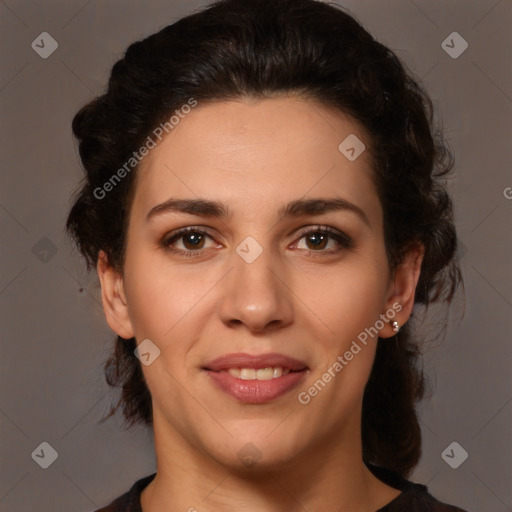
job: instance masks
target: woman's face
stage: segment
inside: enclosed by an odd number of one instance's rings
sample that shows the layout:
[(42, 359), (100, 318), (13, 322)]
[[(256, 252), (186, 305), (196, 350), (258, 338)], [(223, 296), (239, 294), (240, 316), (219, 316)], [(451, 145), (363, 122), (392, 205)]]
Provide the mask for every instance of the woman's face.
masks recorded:
[(135, 336), (139, 345), (145, 339), (144, 356), (151, 364), (141, 366), (153, 400), (155, 434), (177, 453), (208, 454), (223, 464), (235, 467), (254, 463), (279, 467), (323, 449), (359, 449), (362, 395), (369, 376), (377, 343), (376, 330), (383, 338), (394, 335), (389, 320), (407, 321), (411, 290), (415, 285), (414, 271), (391, 276), (385, 252), (382, 209), (371, 175), (369, 152), (356, 139), (369, 146), (367, 135), (354, 120), (309, 101), (290, 96), (259, 101), (247, 100), (199, 104), (147, 155), (139, 174), (129, 221), (124, 274), (114, 277), (111, 269), (101, 275), (103, 288), (111, 275), (119, 294), (106, 314), (113, 329), (124, 337)]

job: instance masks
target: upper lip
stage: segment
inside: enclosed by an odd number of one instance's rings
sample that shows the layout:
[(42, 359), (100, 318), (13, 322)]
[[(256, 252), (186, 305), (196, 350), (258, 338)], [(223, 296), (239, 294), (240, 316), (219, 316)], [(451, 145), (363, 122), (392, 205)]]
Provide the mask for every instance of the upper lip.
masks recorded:
[(219, 357), (207, 363), (204, 368), (208, 370), (217, 371), (226, 370), (232, 368), (251, 368), (255, 369), (273, 367), (279, 367), (293, 371), (298, 371), (306, 369), (307, 365), (301, 361), (279, 353), (271, 353), (256, 355), (252, 355), (244, 353), (234, 353)]

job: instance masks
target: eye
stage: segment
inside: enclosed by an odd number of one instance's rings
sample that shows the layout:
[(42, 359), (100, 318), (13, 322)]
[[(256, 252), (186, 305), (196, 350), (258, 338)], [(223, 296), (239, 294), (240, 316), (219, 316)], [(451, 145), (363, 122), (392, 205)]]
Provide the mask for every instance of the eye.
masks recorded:
[[(214, 240), (205, 230), (194, 227), (187, 227), (171, 234), (162, 240), (162, 246), (166, 249), (170, 251), (181, 255), (194, 257), (195, 256), (200, 255), (202, 249), (205, 249), (205, 243), (207, 238)], [(174, 247), (175, 242), (178, 242), (182, 245), (183, 249)]]
[[(300, 237), (298, 245), (304, 239), (306, 247), (297, 247), (306, 250), (311, 253), (315, 252), (331, 254), (340, 252), (341, 249), (348, 249), (354, 246), (353, 240), (345, 234), (326, 227), (320, 226), (313, 229), (309, 229), (300, 233)], [(330, 241), (334, 241), (334, 247), (329, 250), (325, 250), (329, 242)]]
[[(299, 240), (296, 244), (297, 248), (309, 252), (307, 253), (332, 254), (338, 253), (342, 250), (351, 248), (355, 245), (350, 237), (343, 233), (324, 226), (318, 226), (313, 228), (309, 228), (299, 233)], [(207, 249), (215, 246), (206, 247), (207, 238), (213, 241), (213, 237), (205, 230), (194, 226), (190, 226), (169, 234), (162, 239), (161, 245), (164, 249), (182, 256), (189, 257), (199, 256)], [(306, 247), (299, 247), (301, 240), (304, 240)], [(326, 248), (330, 242), (334, 241), (334, 247)]]

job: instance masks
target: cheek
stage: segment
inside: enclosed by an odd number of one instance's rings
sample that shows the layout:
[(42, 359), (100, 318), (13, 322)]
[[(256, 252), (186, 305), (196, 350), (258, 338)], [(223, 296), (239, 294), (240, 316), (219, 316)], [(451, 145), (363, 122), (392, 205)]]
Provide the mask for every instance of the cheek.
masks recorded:
[[(321, 272), (297, 275), (295, 282), (295, 286), (298, 296), (304, 299), (308, 316), (316, 317), (326, 333), (330, 334), (332, 339), (341, 339), (353, 338), (367, 327), (374, 324), (380, 314), (384, 312), (382, 308), (385, 302), (385, 297), (388, 276), (385, 262), (368, 258), (355, 256), (351, 259), (340, 263), (337, 268), (332, 267)], [(304, 308), (298, 302), (300, 309)]]
[[(178, 333), (183, 340), (183, 328), (188, 334), (187, 338), (193, 338), (199, 335), (200, 325), (208, 320), (207, 316), (215, 314), (215, 297), (229, 292), (222, 281), (227, 269), (212, 262), (172, 264), (164, 253), (132, 244), (128, 246), (125, 267), (125, 288), (131, 321), (138, 341), (146, 338), (158, 340), (164, 345)], [(281, 293), (287, 294), (286, 300), (294, 304), (296, 324), (303, 325), (307, 322), (311, 331), (317, 330), (322, 339), (337, 340), (351, 338), (374, 323), (381, 311), (387, 280), (387, 265), (384, 250), (379, 245), (377, 240), (372, 240), (362, 251), (351, 254), (345, 259), (332, 264), (308, 262), (297, 260), (285, 278), (289, 285)]]
[[(309, 288), (310, 293), (306, 302), (309, 308), (307, 315), (311, 340), (314, 339), (316, 363), (315, 370), (307, 387), (301, 391), (315, 394), (315, 403), (322, 411), (322, 417), (326, 423), (336, 423), (343, 411), (352, 411), (360, 403), (373, 363), (378, 340), (372, 329), (383, 312), (383, 307), (388, 273), (386, 265), (376, 261), (371, 262), (360, 259), (357, 265), (340, 265), (339, 269), (316, 281), (320, 286)], [(305, 287), (302, 292), (297, 294), (301, 296), (307, 292)], [(324, 388), (320, 380), (327, 383)]]
[(129, 313), (137, 339), (150, 338), (168, 345), (173, 336), (186, 328), (193, 337), (193, 325), (199, 325), (190, 320), (201, 313), (208, 304), (206, 295), (219, 279), (216, 273), (198, 269), (191, 265), (188, 269), (185, 265), (170, 265), (165, 258), (141, 251), (126, 261), (125, 291), (129, 308)]

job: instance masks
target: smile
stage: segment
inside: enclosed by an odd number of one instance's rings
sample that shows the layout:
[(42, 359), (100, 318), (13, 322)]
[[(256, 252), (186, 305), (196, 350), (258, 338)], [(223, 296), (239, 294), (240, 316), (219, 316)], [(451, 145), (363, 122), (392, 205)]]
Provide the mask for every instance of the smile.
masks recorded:
[(283, 354), (273, 353), (254, 355), (243, 353), (225, 354), (209, 362), (202, 368), (208, 374), (213, 385), (219, 390), (239, 402), (254, 404), (260, 404), (272, 401), (286, 394), (299, 385), (310, 369), (304, 362)]
[(231, 375), (236, 378), (243, 380), (257, 380), (264, 381), (273, 379), (278, 378), (284, 375), (287, 375), (290, 371), (289, 369), (280, 367), (268, 367), (266, 368), (257, 369), (251, 368), (231, 368), (226, 371)]

